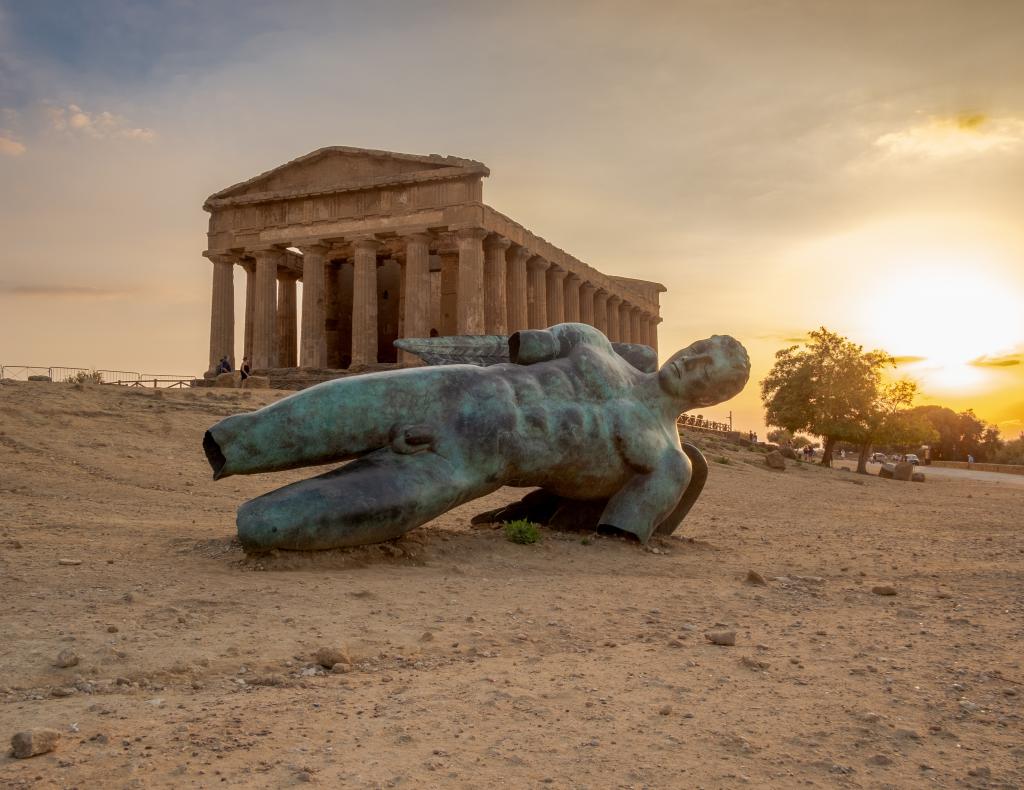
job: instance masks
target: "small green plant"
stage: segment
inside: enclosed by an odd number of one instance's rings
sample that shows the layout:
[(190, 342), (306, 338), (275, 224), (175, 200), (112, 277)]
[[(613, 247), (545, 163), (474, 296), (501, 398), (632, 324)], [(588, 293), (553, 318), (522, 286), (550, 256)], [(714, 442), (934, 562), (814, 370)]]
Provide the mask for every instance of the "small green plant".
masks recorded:
[(64, 383), (81, 384), (99, 384), (103, 383), (101, 373), (95, 370), (86, 371), (82, 370), (74, 374), (68, 376), (64, 379)]
[(719, 456), (716, 460), (717, 463), (725, 465), (730, 465), (731, 463), (730, 459), (725, 456)]
[(588, 536), (586, 536), (581, 539), (580, 543), (585, 546), (588, 546), (592, 544), (592, 539)]
[(536, 543), (540, 538), (540, 533), (537, 526), (528, 520), (522, 519), (504, 523), (504, 531), (506, 539), (514, 543), (527, 545)]

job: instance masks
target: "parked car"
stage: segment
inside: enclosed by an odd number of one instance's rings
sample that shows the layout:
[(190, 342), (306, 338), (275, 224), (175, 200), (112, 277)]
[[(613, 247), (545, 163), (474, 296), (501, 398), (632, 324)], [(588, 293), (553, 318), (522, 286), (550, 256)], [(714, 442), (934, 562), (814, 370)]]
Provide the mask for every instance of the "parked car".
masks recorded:
[(919, 465), (920, 461), (917, 455), (912, 453), (910, 454), (906, 454), (903, 456), (903, 460), (912, 464), (913, 465)]
[(876, 452), (871, 455), (870, 461), (874, 463), (884, 463), (886, 460), (886, 455), (881, 452)]

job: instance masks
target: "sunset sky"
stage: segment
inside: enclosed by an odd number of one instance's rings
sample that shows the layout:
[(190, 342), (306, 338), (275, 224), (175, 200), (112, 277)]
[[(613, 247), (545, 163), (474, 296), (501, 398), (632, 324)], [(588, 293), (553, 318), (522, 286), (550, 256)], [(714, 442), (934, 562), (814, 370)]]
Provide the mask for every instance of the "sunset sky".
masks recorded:
[(820, 324), (901, 358), (900, 372), (920, 380), (925, 401), (970, 408), (1014, 438), (1024, 425), (1024, 3), (1017, 0), (864, 2), (697, 0), (674, 2), (358, 2), (203, 0), (168, 2), (0, 0), (0, 362), (198, 374), (207, 364), (211, 265), (203, 257), (207, 216), (200, 206), (214, 192), (321, 146), (340, 145), (470, 157), (492, 168), (483, 191), (487, 203), (606, 273), (662, 281), (661, 355), (713, 333), (731, 333), (749, 347), (754, 366), (751, 384), (738, 399), (707, 413), (721, 419), (732, 409), (738, 427), (763, 430), (757, 385), (778, 349)]

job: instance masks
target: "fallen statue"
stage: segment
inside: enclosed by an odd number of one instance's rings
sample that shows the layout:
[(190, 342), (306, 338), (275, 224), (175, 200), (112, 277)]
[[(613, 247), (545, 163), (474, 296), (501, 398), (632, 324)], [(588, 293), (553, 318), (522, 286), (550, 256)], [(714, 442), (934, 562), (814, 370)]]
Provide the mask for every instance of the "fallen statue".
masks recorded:
[[(625, 345), (618, 351), (598, 329), (570, 322), (543, 330), (523, 330), (502, 341), (490, 338), (489, 352), (501, 359), (505, 345), (509, 361), (491, 365), (447, 364), (371, 373), (324, 382), (254, 412), (231, 416), (214, 425), (204, 436), (204, 448), (216, 478), (352, 461), (327, 473), (280, 488), (243, 504), (237, 512), (238, 535), (246, 550), (314, 550), (368, 544), (392, 539), (458, 506), (506, 486), (541, 488), (515, 505), (483, 515), (530, 514), (537, 520), (583, 521), (595, 514), (593, 526), (614, 527), (647, 542), (653, 533), (669, 534), (678, 526), (700, 492), (708, 468), (696, 447), (682, 448), (675, 423), (679, 413), (725, 401), (742, 391), (750, 372), (744, 346), (729, 336), (712, 336), (676, 353), (658, 371), (653, 348)], [(427, 357), (432, 347), (436, 361), (467, 356), (455, 337), (399, 341), (397, 345)], [(478, 338), (462, 338), (465, 349), (479, 348)]]

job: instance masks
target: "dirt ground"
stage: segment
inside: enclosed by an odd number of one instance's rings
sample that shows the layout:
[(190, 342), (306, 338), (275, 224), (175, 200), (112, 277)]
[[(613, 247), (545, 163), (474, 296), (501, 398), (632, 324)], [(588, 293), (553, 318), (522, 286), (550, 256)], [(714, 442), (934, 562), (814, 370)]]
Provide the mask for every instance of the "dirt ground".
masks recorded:
[[(0, 394), (0, 740), (34, 726), (63, 732), (56, 751), (25, 760), (0, 755), (0, 785), (7, 787), (284, 787), (309, 782), (329, 787), (1016, 787), (1024, 785), (1024, 491), (1017, 486), (936, 477), (918, 485), (799, 465), (769, 471), (758, 453), (704, 442), (712, 468), (705, 493), (677, 535), (644, 547), (620, 538), (544, 531), (536, 546), (512, 545), (499, 530), (469, 527), (470, 515), (519, 495), (506, 490), (462, 508), (394, 543), (348, 551), (246, 558), (232, 538), (237, 504), (310, 471), (212, 481), (201, 447), (204, 428), (228, 414), (257, 407), (282, 395), (228, 391), (162, 392), (38, 383), (2, 384)], [(312, 657), (323, 646), (341, 651), (337, 671), (323, 671)], [(736, 646), (713, 646), (704, 633), (717, 627), (736, 630)], [(70, 648), (78, 665), (58, 669), (57, 655)], [(763, 586), (744, 580), (751, 569), (766, 578)], [(892, 585), (896, 595), (873, 594), (878, 585)]]

